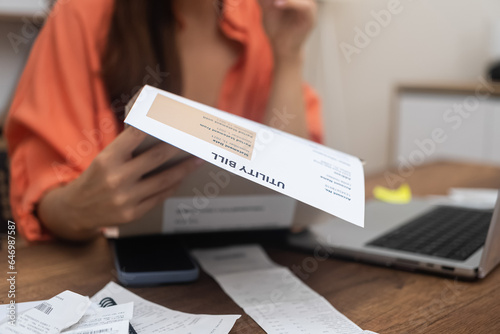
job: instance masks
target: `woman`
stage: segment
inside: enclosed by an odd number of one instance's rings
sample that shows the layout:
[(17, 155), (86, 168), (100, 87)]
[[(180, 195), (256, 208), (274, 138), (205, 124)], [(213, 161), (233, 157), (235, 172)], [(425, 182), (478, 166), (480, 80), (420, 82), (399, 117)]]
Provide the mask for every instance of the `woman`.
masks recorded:
[(148, 178), (141, 177), (174, 156), (178, 151), (167, 144), (160, 144), (136, 157), (131, 154), (146, 135), (132, 128), (123, 130), (123, 107), (132, 95), (144, 84), (150, 84), (186, 97), (317, 141), (321, 140), (319, 104), (313, 92), (302, 83), (302, 45), (315, 20), (315, 4), (313, 0), (223, 0), (60, 0), (55, 6), (35, 44), (20, 82), (10, 111), (6, 130), (11, 158), (11, 203), (19, 230), (29, 240), (45, 240), (54, 236), (72, 240), (85, 240), (96, 236), (103, 227), (127, 223), (141, 216), (173, 194), (181, 180), (202, 162), (193, 158)]

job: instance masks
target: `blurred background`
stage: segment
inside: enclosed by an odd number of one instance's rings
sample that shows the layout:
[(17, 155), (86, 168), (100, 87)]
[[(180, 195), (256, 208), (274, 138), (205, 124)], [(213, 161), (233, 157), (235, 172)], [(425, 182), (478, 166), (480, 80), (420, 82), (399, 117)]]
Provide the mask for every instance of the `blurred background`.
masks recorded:
[[(367, 173), (382, 171), (389, 166), (414, 165), (430, 160), (442, 159), (469, 160), (500, 165), (500, 133), (500, 103), (497, 87), (489, 82), (488, 69), (500, 60), (500, 0), (319, 0), (318, 24), (308, 42), (306, 60), (305, 77), (322, 96), (326, 144), (365, 159)], [(50, 1), (38, 0), (0, 0), (0, 110), (5, 116), (14, 89), (32, 44), (48, 10)], [(458, 104), (466, 109), (461, 113), (452, 108)]]
[[(398, 144), (399, 128), (400, 115), (398, 86), (439, 88), (445, 96), (450, 96), (445, 91), (451, 91), (462, 86), (468, 90), (480, 83), (480, 78), (486, 78), (489, 66), (500, 59), (500, 1), (494, 0), (369, 0), (333, 0), (319, 2), (319, 23), (309, 42), (306, 76), (322, 95), (324, 107), (324, 117), (328, 145), (351, 153), (365, 159), (367, 172), (379, 171), (398, 163), (398, 156), (402, 154), (408, 160), (412, 149), (418, 146), (410, 144), (416, 139), (422, 140), (431, 135), (428, 130), (441, 126), (419, 113), (428, 109), (417, 108), (415, 118), (421, 120), (410, 127), (421, 127), (412, 133), (401, 133), (408, 145), (399, 153)], [(374, 13), (388, 12), (391, 7), (397, 8), (385, 25), (379, 24)], [(355, 39), (360, 29), (370, 39), (365, 47), (357, 47)], [(460, 147), (461, 141), (471, 138), (464, 125), (452, 135), (463, 133), (456, 146)], [(448, 102), (435, 107), (432, 111), (441, 113), (451, 104)], [(461, 156), (450, 154), (446, 158), (475, 159), (467, 153)], [(500, 131), (500, 105), (496, 99), (497, 127)], [(356, 47), (360, 52), (344, 52), (346, 44)], [(437, 151), (427, 159), (445, 158)], [(500, 153), (500, 142), (497, 137), (495, 145)], [(481, 158), (482, 162), (486, 160), (495, 164), (495, 159)], [(475, 127), (479, 136), (483, 127)], [(451, 145), (453, 137), (443, 144)], [(500, 157), (497, 155), (496, 163), (500, 163)], [(464, 96), (457, 97), (460, 102)], [(440, 119), (435, 113), (432, 117)], [(402, 124), (407, 127), (412, 124)], [(422, 96), (423, 103), (426, 97)]]

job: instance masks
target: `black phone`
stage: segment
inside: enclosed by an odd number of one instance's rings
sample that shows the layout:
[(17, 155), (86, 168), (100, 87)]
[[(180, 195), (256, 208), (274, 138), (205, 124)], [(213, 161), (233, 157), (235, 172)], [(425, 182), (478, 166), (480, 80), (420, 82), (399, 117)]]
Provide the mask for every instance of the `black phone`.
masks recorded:
[(155, 285), (169, 283), (191, 282), (197, 279), (199, 275), (199, 268), (179, 239), (175, 236), (167, 235), (154, 235), (150, 236), (141, 236), (121, 238), (113, 240), (113, 244), (118, 280), (125, 285)]

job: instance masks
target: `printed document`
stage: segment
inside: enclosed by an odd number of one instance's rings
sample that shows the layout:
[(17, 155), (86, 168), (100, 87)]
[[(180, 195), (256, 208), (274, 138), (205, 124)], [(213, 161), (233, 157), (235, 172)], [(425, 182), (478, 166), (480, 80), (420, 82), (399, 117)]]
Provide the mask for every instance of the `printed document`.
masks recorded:
[(362, 163), (359, 158), (349, 155), (250, 120), (204, 105), (150, 86), (144, 86), (125, 120), (126, 123), (223, 169), (336, 216), (359, 226), (364, 226), (364, 175)]
[(306, 285), (287, 268), (277, 265), (270, 260), (259, 245), (247, 245), (223, 248), (194, 250), (193, 254), (204, 270), (216, 280), (221, 287), (233, 300), (269, 334), (319, 333), (346, 334), (352, 334), (371, 333), (363, 330), (338, 311), (326, 300)]

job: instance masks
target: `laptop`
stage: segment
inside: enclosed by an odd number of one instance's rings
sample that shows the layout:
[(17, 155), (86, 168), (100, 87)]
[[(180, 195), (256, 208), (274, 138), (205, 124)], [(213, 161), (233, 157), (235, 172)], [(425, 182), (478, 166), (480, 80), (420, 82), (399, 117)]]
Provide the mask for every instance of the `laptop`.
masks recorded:
[(367, 201), (365, 215), (365, 227), (361, 228), (343, 221), (335, 217), (318, 214), (315, 218), (318, 223), (310, 226), (308, 230), (298, 234), (289, 236), (289, 244), (300, 248), (317, 252), (322, 248), (336, 256), (404, 269), (424, 271), (469, 279), (484, 278), (500, 261), (500, 193), (493, 210), (475, 209), (451, 206), (437, 206), (426, 199), (414, 199), (409, 204), (397, 205), (373, 200)]

